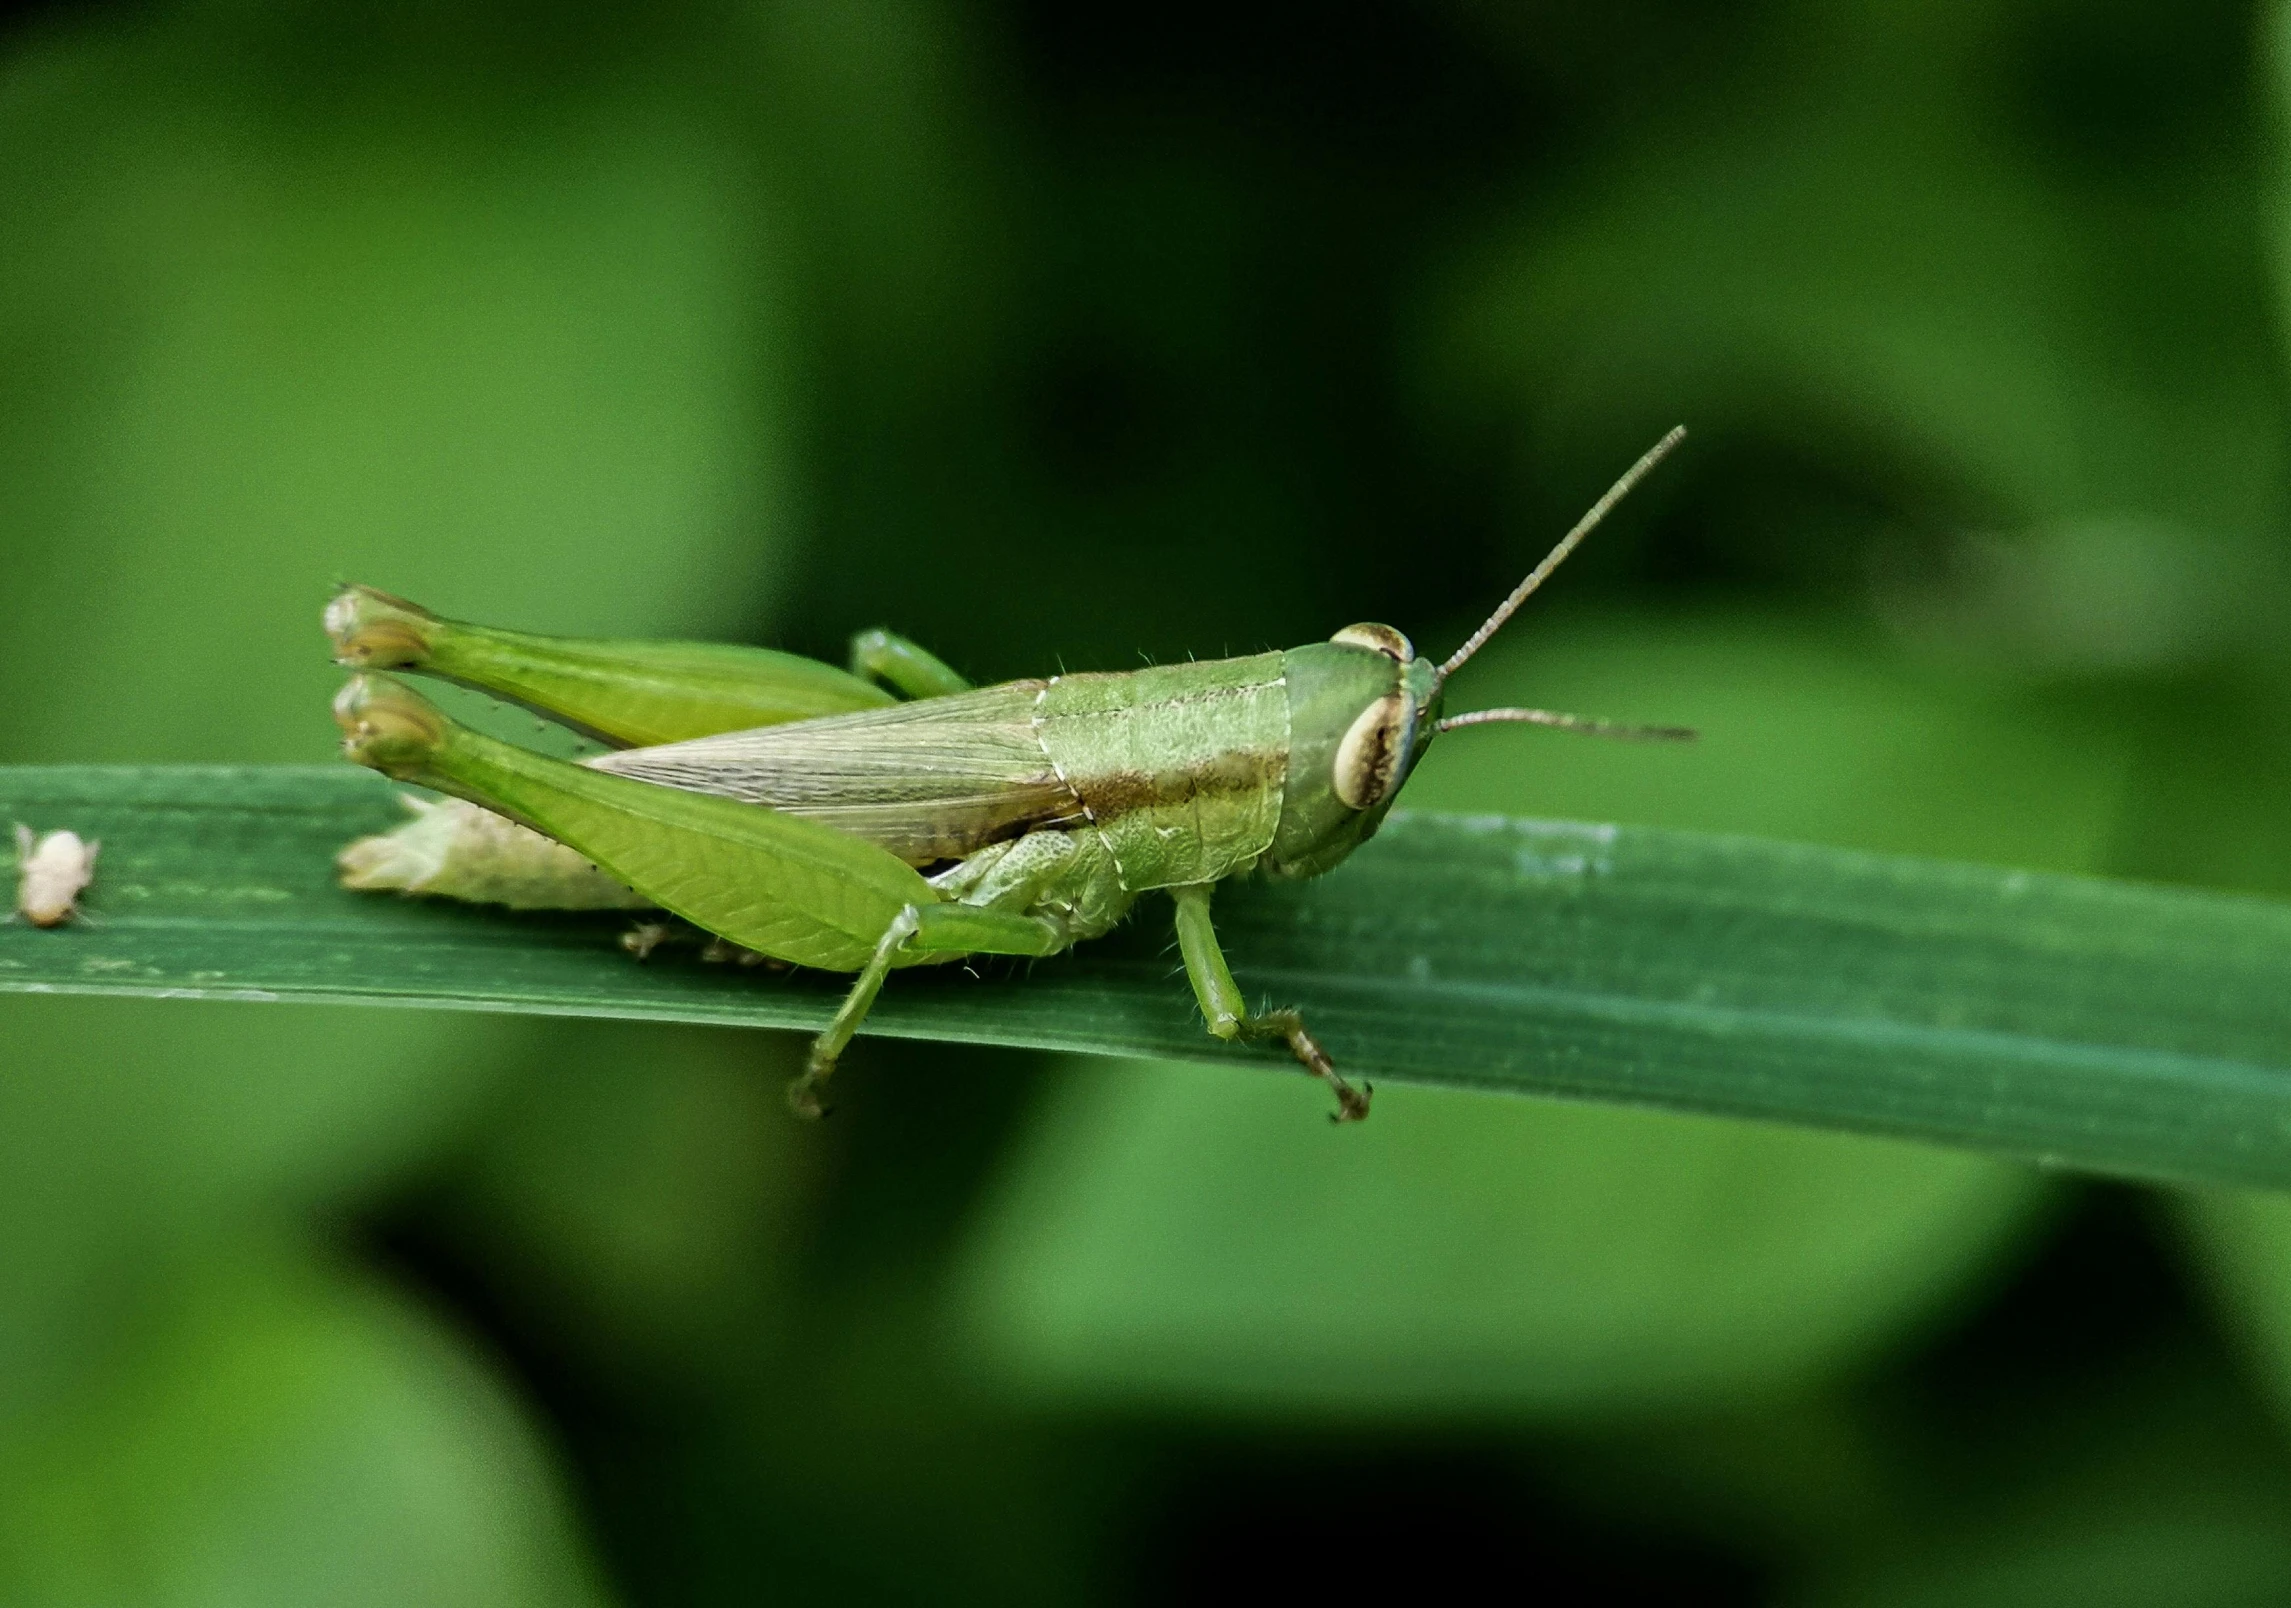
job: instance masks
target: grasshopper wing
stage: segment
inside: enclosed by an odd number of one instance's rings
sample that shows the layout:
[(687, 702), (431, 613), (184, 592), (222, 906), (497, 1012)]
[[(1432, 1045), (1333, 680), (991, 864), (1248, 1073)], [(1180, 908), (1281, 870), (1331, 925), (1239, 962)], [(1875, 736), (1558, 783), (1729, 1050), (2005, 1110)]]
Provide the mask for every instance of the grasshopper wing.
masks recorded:
[(993, 842), (1034, 830), (1079, 825), (1087, 819), (1079, 798), (1051, 762), (1037, 733), (1038, 707), (1046, 682), (1023, 681), (872, 710), (614, 753), (585, 762), (592, 768), (689, 791), (760, 804), (832, 827), (879, 846), (912, 866), (962, 858)]
[(940, 906), (942, 897), (909, 867), (876, 847), (802, 819), (618, 777), (507, 745), (458, 725), (410, 689), (381, 677), (359, 676), (346, 685), (335, 706), (349, 757), (402, 780), (445, 791), (520, 821), (571, 848), (650, 900), (712, 933), (795, 964), (847, 972), (864, 967), (902, 911)]

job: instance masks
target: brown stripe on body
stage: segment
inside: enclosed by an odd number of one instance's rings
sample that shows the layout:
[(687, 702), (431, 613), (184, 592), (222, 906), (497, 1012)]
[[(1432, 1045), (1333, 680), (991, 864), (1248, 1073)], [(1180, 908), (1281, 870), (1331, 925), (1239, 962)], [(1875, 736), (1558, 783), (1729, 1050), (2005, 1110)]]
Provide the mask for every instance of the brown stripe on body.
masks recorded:
[(1287, 691), (1279, 653), (1238, 659), (1156, 667), (1136, 672), (1061, 677), (1045, 685), (1036, 702), (1034, 725), (1043, 753), (1081, 806), (1130, 892), (1217, 880), (1249, 869), (1270, 844), (1279, 821), (1286, 774), (1289, 733)]
[(1286, 775), (1286, 754), (1280, 750), (1259, 748), (1196, 756), (1189, 764), (1150, 771), (1126, 769), (1065, 777), (1092, 822), (1106, 827), (1136, 811), (1217, 801), (1239, 795), (1255, 796), (1270, 788), (1277, 795)]

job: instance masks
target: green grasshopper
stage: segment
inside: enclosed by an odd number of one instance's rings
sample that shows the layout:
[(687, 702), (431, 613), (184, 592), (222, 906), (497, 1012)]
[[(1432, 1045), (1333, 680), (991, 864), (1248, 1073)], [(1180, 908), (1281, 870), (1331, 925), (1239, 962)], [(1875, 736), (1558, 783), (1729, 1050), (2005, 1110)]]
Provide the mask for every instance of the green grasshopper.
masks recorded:
[[(1148, 890), (1172, 896), (1179, 951), (1208, 1031), (1221, 1041), (1279, 1041), (1336, 1095), (1335, 1122), (1365, 1117), (1372, 1091), (1346, 1082), (1293, 1008), (1251, 1013), (1221, 951), (1210, 917), (1213, 888), (1228, 877), (1310, 878), (1332, 869), (1375, 832), (1436, 733), (1479, 723), (1520, 722), (1622, 737), (1690, 737), (1678, 728), (1627, 728), (1537, 709), (1489, 709), (1442, 718), (1442, 687), (1684, 434), (1674, 429), (1626, 473), (1452, 656), (1435, 667), (1390, 625), (1360, 624), (1283, 653), (973, 687), (927, 651), (882, 630), (855, 638), (852, 672), (770, 650), (683, 643), (582, 642), (466, 626), (361, 586), (342, 591), (325, 611), (337, 663), (360, 669), (334, 703), (351, 760), (495, 812), (424, 806), (422, 818), (344, 852), (346, 881), (529, 905), (659, 907), (732, 944), (788, 964), (858, 975), (789, 1092), (797, 1111), (818, 1115), (820, 1090), (893, 969), (975, 955), (1046, 956), (1110, 931)], [(516, 701), (621, 747), (578, 763), (542, 756), (465, 728), (382, 669), (422, 671)]]

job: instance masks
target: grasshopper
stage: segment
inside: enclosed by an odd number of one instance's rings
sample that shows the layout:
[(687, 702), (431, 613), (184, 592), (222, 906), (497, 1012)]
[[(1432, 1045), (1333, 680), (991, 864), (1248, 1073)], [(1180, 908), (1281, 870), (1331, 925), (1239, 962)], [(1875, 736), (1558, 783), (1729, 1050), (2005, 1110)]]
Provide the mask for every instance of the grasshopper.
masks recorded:
[[(1538, 709), (1492, 709), (1442, 717), (1442, 688), (1684, 433), (1675, 429), (1630, 468), (1452, 656), (1435, 666), (1388, 624), (1349, 625), (1325, 642), (1245, 657), (973, 687), (925, 649), (881, 630), (854, 639), (851, 671), (759, 648), (538, 637), (453, 622), (363, 586), (343, 590), (325, 611), (336, 662), (358, 670), (334, 703), (349, 759), (478, 806), (431, 805), (396, 834), (351, 845), (343, 860), (347, 882), (528, 905), (657, 906), (730, 943), (788, 964), (857, 975), (789, 1093), (796, 1111), (817, 1116), (820, 1091), (893, 969), (978, 955), (1046, 956), (1110, 931), (1149, 890), (1169, 893), (1183, 965), (1209, 1033), (1223, 1041), (1279, 1041), (1335, 1094), (1339, 1123), (1366, 1116), (1372, 1090), (1345, 1081), (1294, 1008), (1250, 1012), (1211, 925), (1212, 890), (1228, 877), (1309, 878), (1332, 869), (1375, 832), (1434, 735), (1461, 727), (1507, 721), (1623, 737), (1691, 737), (1679, 728), (1629, 728)], [(619, 746), (579, 763), (542, 756), (461, 726), (386, 670), (425, 672), (513, 700)]]

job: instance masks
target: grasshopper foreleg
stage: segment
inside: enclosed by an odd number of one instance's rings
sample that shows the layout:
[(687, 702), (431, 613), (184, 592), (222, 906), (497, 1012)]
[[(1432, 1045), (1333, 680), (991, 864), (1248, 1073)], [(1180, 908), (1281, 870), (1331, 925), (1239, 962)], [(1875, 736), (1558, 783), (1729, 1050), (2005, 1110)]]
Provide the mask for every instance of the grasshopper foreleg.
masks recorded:
[(1340, 1076), (1295, 1009), (1279, 1009), (1251, 1016), (1217, 941), (1210, 913), (1213, 883), (1172, 887), (1180, 951), (1208, 1031), (1218, 1039), (1251, 1042), (1282, 1040), (1307, 1071), (1327, 1083), (1339, 1103), (1330, 1120), (1340, 1123), (1358, 1121), (1368, 1116), (1373, 1086), (1356, 1089)]

